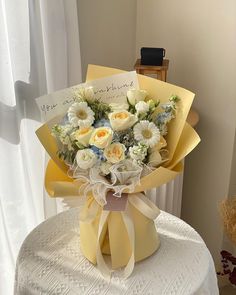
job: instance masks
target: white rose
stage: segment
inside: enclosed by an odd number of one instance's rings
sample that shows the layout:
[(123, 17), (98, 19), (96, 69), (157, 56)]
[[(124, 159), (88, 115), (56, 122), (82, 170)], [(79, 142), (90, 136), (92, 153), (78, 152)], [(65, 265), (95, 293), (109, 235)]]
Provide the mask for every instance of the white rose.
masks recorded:
[(127, 96), (128, 100), (131, 105), (135, 105), (137, 102), (142, 101), (146, 98), (147, 94), (147, 91), (146, 90), (142, 90), (132, 89), (127, 91)]
[(86, 128), (81, 128), (75, 131), (73, 135), (73, 138), (79, 142), (81, 144), (86, 147), (89, 145), (89, 141), (92, 134), (94, 128), (92, 127), (88, 127)]
[(111, 107), (112, 111), (129, 110), (128, 109), (129, 107), (127, 103), (112, 103), (108, 105)]
[(135, 108), (138, 114), (145, 113), (149, 111), (149, 107), (148, 103), (147, 103), (143, 101), (139, 101), (135, 106)]
[(121, 111), (116, 111), (109, 114), (109, 118), (111, 126), (114, 131), (120, 131), (125, 130), (133, 126), (137, 121), (138, 120), (136, 116), (125, 110)]
[(94, 166), (97, 160), (97, 157), (95, 153), (90, 149), (82, 149), (84, 150), (79, 150), (76, 155), (76, 160), (77, 164), (80, 168), (85, 170), (90, 168)]

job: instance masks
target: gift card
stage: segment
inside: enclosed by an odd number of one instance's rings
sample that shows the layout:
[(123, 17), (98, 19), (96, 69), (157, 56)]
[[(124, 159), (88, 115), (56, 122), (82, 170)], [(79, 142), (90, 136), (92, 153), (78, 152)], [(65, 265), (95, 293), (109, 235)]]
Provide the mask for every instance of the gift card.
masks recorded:
[(103, 210), (110, 211), (125, 211), (126, 209), (127, 202), (128, 198), (128, 194), (124, 193), (121, 196), (121, 197), (114, 196), (113, 192), (108, 192), (106, 198), (107, 203), (108, 204), (104, 205)]
[(126, 72), (98, 79), (84, 83), (68, 88), (51, 93), (40, 97), (35, 100), (41, 112), (42, 120), (48, 121), (56, 116), (63, 115), (67, 112), (68, 108), (76, 101), (75, 90), (80, 88), (93, 87), (94, 93), (94, 98), (103, 101), (107, 103), (126, 103), (127, 101), (126, 95), (128, 90), (133, 89), (139, 89), (139, 86), (136, 71), (132, 71), (130, 72)]

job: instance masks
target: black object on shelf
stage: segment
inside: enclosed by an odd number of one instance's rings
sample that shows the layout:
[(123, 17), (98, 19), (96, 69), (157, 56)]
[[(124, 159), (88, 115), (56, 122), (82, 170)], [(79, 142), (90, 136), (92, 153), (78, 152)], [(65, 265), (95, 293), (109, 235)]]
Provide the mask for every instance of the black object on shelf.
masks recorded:
[(163, 48), (156, 48), (142, 47), (141, 50), (141, 65), (150, 65), (161, 66), (163, 62), (163, 59), (165, 55), (165, 49)]

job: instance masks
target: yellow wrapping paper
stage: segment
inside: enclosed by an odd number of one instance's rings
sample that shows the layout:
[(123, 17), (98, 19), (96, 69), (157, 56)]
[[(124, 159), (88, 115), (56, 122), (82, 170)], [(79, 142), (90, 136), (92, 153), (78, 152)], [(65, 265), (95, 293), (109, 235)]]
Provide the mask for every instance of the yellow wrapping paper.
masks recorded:
[[(135, 189), (134, 193), (129, 195), (128, 200), (127, 212), (105, 212), (101, 207), (96, 204), (93, 195), (89, 197), (84, 205), (83, 214), (86, 219), (80, 221), (81, 249), (86, 258), (96, 265), (98, 261), (105, 274), (106, 267), (100, 253), (111, 255), (112, 267), (115, 269), (125, 265), (128, 276), (132, 271), (132, 263), (143, 259), (151, 255), (158, 249), (160, 242), (153, 220), (159, 214), (158, 209), (147, 200), (139, 193), (164, 184), (175, 178), (182, 170), (182, 159), (193, 150), (200, 140), (193, 128), (186, 123), (186, 119), (194, 97), (193, 93), (185, 89), (154, 79), (140, 75), (138, 75), (140, 89), (145, 89), (151, 98), (162, 102), (167, 102), (171, 95), (178, 95), (181, 99), (179, 103), (176, 118), (172, 120), (168, 127), (168, 135), (166, 139), (168, 144), (168, 148), (170, 155), (168, 162), (141, 179), (140, 184)], [(36, 131), (38, 137), (52, 159), (49, 161), (45, 177), (45, 187), (51, 197), (78, 196), (80, 183), (75, 183), (72, 179), (67, 176), (67, 166), (61, 161), (57, 155), (57, 145), (56, 140), (52, 137), (48, 124), (45, 124)], [(93, 65), (89, 65), (87, 75), (87, 81), (96, 79), (124, 72), (120, 70)]]
[[(134, 260), (139, 261), (149, 256), (158, 249), (160, 242), (153, 220), (159, 215), (159, 209), (154, 204), (146, 203), (147, 207), (150, 211), (145, 213), (145, 208), (142, 208), (143, 204), (142, 202), (138, 204), (137, 201), (139, 202), (141, 196), (145, 201), (145, 197), (140, 194), (131, 194), (129, 197), (129, 206), (130, 214), (134, 228)], [(113, 267), (115, 269), (126, 265), (132, 253), (130, 238), (127, 231), (122, 214), (121, 212), (117, 212), (111, 211), (109, 215), (103, 229), (100, 239), (100, 244), (103, 254), (111, 254), (112, 269)], [(81, 248), (84, 254), (91, 262), (95, 264), (97, 259), (96, 254), (97, 233), (102, 210), (100, 207), (99, 210), (94, 221), (90, 223), (84, 222), (80, 222), (80, 231), (81, 239), (85, 242), (81, 243)], [(85, 210), (87, 210), (91, 204), (91, 201), (88, 201)], [(142, 209), (144, 213), (140, 213)], [(149, 213), (152, 212), (153, 216)], [(149, 214), (149, 217), (145, 216)]]

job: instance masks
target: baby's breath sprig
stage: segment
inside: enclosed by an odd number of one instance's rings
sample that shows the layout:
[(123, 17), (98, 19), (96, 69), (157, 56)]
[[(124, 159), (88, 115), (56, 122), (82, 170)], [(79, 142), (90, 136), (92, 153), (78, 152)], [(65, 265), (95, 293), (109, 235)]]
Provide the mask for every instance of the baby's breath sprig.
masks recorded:
[(130, 129), (123, 131), (115, 131), (113, 134), (113, 142), (119, 142), (123, 144), (128, 148), (137, 144), (137, 142), (134, 138), (134, 134), (132, 129), (130, 127)]
[(58, 139), (63, 145), (67, 145), (69, 150), (72, 150), (72, 146), (73, 142), (71, 136), (76, 129), (72, 126), (68, 124), (64, 125), (55, 124), (52, 128), (51, 131), (52, 135)]
[(55, 124), (51, 129), (51, 133), (54, 137), (59, 138), (59, 137), (62, 132), (62, 126), (58, 124)]
[(63, 160), (68, 163), (72, 164), (74, 160), (76, 153), (78, 150), (83, 148), (78, 142), (74, 140), (73, 135), (73, 134), (76, 129), (77, 128), (74, 128), (70, 125), (59, 125), (57, 124), (52, 127), (51, 131), (52, 135), (58, 139), (58, 141), (63, 145), (59, 148), (58, 152), (58, 156)]
[(133, 146), (129, 148), (129, 156), (133, 161), (139, 165), (143, 165), (146, 161), (148, 152), (148, 146), (147, 146), (143, 143), (138, 143), (138, 144)]
[(77, 151), (73, 150), (69, 151), (70, 150), (58, 150), (57, 155), (58, 153), (59, 158), (66, 162), (66, 163), (71, 164), (74, 162)]

